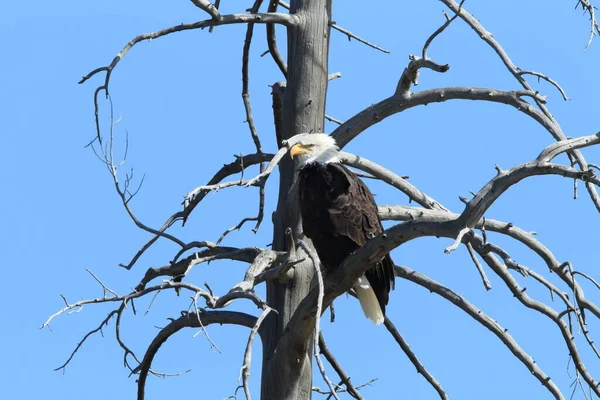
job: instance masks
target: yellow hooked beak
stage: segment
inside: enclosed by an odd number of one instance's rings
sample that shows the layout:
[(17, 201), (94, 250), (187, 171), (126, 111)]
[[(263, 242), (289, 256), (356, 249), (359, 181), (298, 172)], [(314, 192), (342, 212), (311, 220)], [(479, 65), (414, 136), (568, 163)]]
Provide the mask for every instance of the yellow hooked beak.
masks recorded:
[(303, 154), (308, 152), (309, 150), (309, 148), (304, 147), (300, 144), (295, 144), (297, 145), (292, 146), (290, 150), (290, 156), (292, 159), (297, 155)]

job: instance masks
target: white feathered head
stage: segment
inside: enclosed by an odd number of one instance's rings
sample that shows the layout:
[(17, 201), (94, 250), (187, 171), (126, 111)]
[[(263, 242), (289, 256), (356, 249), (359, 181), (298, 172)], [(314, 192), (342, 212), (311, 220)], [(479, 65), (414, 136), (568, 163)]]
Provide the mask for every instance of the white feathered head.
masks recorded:
[(291, 158), (298, 160), (298, 167), (302, 168), (310, 164), (318, 164), (323, 165), (334, 162), (339, 162), (338, 153), (339, 155), (339, 149), (336, 143), (335, 139), (323, 133), (315, 133), (311, 134), (302, 134), (296, 135), (287, 140), (287, 145), (290, 149), (289, 153)]

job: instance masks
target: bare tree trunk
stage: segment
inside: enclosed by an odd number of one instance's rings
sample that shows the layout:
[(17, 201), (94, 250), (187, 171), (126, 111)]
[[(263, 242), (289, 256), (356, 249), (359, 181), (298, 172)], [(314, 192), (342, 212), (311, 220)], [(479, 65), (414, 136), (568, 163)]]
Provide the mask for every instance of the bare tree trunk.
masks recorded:
[[(328, 74), (329, 24), (331, 13), (331, 0), (296, 0), (291, 2), (291, 13), (297, 17), (298, 23), (297, 27), (288, 30), (288, 77), (283, 103), (282, 140), (301, 133), (323, 132)], [(312, 390), (312, 340), (293, 349), (276, 348), (288, 322), (300, 302), (308, 293), (313, 275), (313, 267), (309, 261), (296, 266), (286, 282), (267, 282), (267, 299), (269, 304), (277, 310), (277, 314), (272, 313), (263, 329), (263, 361), (261, 391), (261, 400), (297, 400), (310, 399)], [(288, 227), (292, 228), (294, 238), (298, 238), (302, 233), (299, 221), (296, 191), (290, 192), (293, 181), (293, 173), (291, 160), (287, 158), (280, 163), (280, 188), (278, 204), (274, 219), (273, 250), (289, 250), (284, 231)]]

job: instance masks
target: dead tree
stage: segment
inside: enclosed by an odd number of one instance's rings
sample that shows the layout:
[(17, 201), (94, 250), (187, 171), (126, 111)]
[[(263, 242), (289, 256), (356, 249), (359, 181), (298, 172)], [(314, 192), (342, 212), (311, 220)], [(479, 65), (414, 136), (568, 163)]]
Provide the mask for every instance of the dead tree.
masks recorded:
[[(118, 195), (131, 220), (150, 237), (129, 262), (120, 266), (130, 270), (150, 247), (163, 240), (176, 244), (179, 250), (159, 268), (148, 268), (133, 291), (122, 296), (114, 292), (90, 271), (104, 291), (102, 297), (70, 303), (63, 297), (66, 306), (46, 320), (45, 327), (57, 316), (88, 304), (112, 302), (117, 305), (77, 346), (62, 368), (67, 365), (86, 339), (116, 318), (116, 340), (125, 353), (125, 364), (138, 378), (138, 399), (143, 400), (145, 385), (153, 360), (164, 341), (187, 326), (203, 329), (210, 324), (234, 324), (248, 327), (249, 335), (241, 369), (241, 389), (250, 400), (248, 381), (251, 369), (253, 341), (259, 337), (263, 345), (261, 400), (309, 399), (314, 390), (338, 398), (340, 392), (360, 400), (364, 398), (329, 350), (319, 330), (319, 317), (335, 298), (349, 291), (356, 279), (384, 254), (414, 239), (429, 236), (451, 238), (454, 242), (444, 250), (449, 253), (462, 244), (467, 248), (486, 289), (491, 289), (486, 273), (495, 273), (522, 305), (548, 318), (561, 334), (576, 371), (577, 384), (600, 396), (599, 381), (588, 371), (573, 336), (580, 328), (589, 347), (599, 356), (585, 318), (600, 318), (600, 307), (586, 298), (578, 281), (585, 278), (600, 287), (593, 278), (574, 269), (569, 262), (561, 262), (535, 236), (513, 224), (486, 218), (488, 209), (508, 188), (532, 176), (555, 175), (582, 182), (596, 208), (600, 211), (599, 179), (594, 171), (598, 166), (587, 162), (581, 150), (600, 143), (600, 133), (568, 138), (548, 109), (545, 97), (533, 90), (527, 79), (533, 77), (545, 80), (566, 96), (558, 83), (541, 73), (518, 68), (494, 37), (460, 4), (453, 0), (441, 0), (447, 8), (446, 21), (426, 39), (419, 55), (412, 55), (392, 95), (355, 114), (331, 133), (341, 148), (375, 124), (391, 116), (417, 106), (460, 99), (502, 103), (540, 124), (556, 141), (532, 160), (505, 170), (496, 166), (497, 174), (469, 199), (463, 198), (464, 210), (453, 212), (396, 173), (369, 160), (343, 152), (344, 163), (403, 192), (414, 205), (380, 206), (381, 219), (400, 221), (347, 258), (343, 264), (322, 279), (311, 243), (303, 238), (295, 196), (293, 166), (287, 154), (286, 139), (300, 133), (324, 132), (325, 112), (328, 81), (338, 75), (328, 73), (329, 35), (334, 29), (379, 51), (385, 51), (332, 22), (332, 0), (255, 1), (248, 10), (226, 16), (219, 11), (219, 1), (192, 0), (193, 4), (207, 14), (207, 20), (179, 25), (133, 38), (110, 63), (87, 74), (80, 83), (104, 73), (103, 83), (94, 92), (96, 135), (89, 146), (108, 168)], [(173, 213), (160, 227), (150, 227), (137, 218), (129, 202), (138, 192), (129, 173), (120, 181), (119, 167), (123, 163), (114, 157), (115, 130), (112, 115), (109, 133), (101, 130), (99, 103), (107, 99), (112, 109), (109, 87), (112, 74), (131, 48), (139, 43), (181, 31), (219, 27), (231, 24), (244, 24), (247, 28), (243, 51), (242, 98), (255, 153), (242, 155), (218, 170), (210, 181), (186, 195), (181, 209)], [(422, 68), (444, 74), (450, 67), (427, 56), (429, 46), (453, 21), (462, 21), (497, 54), (519, 88), (511, 91), (476, 87), (445, 87), (413, 92)], [(203, 239), (186, 243), (169, 231), (174, 224), (185, 224), (208, 193), (239, 186), (258, 187), (259, 203), (257, 214), (226, 230), (216, 243)], [(274, 126), (279, 150), (276, 154), (266, 154), (254, 123), (248, 88), (249, 77), (248, 62), (253, 33), (261, 25), (266, 26), (268, 51), (286, 80), (272, 84)], [(136, 355), (118, 334), (125, 310), (138, 298), (155, 296), (168, 290), (191, 294), (192, 306), (161, 329), (142, 356)], [(423, 287), (454, 304), (497, 337), (555, 399), (565, 399), (562, 391), (501, 325), (451, 289), (408, 267), (396, 266), (397, 277)], [(256, 231), (263, 223), (266, 181), (275, 167), (279, 167), (278, 204), (273, 219), (273, 249), (227, 247), (220, 244), (229, 233), (253, 222)], [(207, 283), (204, 287), (186, 278), (189, 271), (199, 264), (225, 258), (250, 264), (242, 281), (225, 293), (215, 294)], [(488, 240), (486, 232), (497, 232), (529, 247), (564, 284), (557, 287), (542, 273), (516, 263), (505, 249)], [(389, 317), (384, 324), (414, 365), (442, 399), (450, 397), (412, 351)], [(515, 271), (547, 289), (560, 300), (559, 310), (529, 296), (513, 275)], [(590, 40), (600, 32), (593, 5), (588, 1), (576, 1), (590, 19)], [(287, 57), (279, 53), (274, 26), (283, 26), (287, 33)], [(313, 389), (313, 355), (329, 389)], [(322, 354), (339, 376), (335, 386), (325, 373), (318, 355)], [(255, 315), (233, 310), (238, 302), (251, 301), (259, 310)], [(244, 169), (260, 165), (260, 175), (244, 179)], [(258, 297), (253, 288), (266, 284), (266, 298)], [(555, 163), (556, 156), (568, 154), (569, 165)]]

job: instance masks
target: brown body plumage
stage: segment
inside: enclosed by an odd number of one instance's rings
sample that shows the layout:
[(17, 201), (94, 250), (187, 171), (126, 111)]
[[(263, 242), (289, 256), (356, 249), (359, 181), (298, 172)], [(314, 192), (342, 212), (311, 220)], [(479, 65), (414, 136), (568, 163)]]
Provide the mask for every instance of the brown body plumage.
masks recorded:
[[(383, 228), (377, 213), (377, 207), (371, 192), (358, 176), (340, 163), (337, 157), (338, 150), (332, 138), (322, 134), (312, 134), (298, 139), (298, 143), (293, 146), (291, 152), (292, 156), (302, 155), (305, 159), (300, 159), (298, 178), (300, 211), (305, 235), (311, 239), (322, 263), (326, 269), (336, 268), (350, 254), (363, 245), (371, 238), (381, 233)], [(389, 299), (389, 293), (394, 287), (394, 265), (388, 253), (379, 263), (366, 271), (364, 276), (354, 287), (358, 295), (365, 314), (377, 324), (382, 322)], [(372, 302), (374, 293), (380, 310)]]

